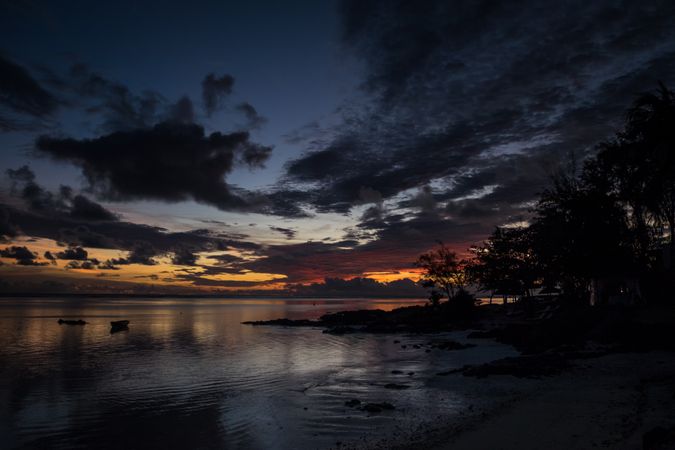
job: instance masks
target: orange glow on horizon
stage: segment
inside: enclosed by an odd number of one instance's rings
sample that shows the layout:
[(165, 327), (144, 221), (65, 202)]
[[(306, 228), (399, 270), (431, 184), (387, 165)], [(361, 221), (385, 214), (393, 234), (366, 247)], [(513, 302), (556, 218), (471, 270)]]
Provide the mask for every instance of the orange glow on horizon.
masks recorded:
[[(153, 259), (158, 263), (153, 265), (131, 264), (117, 265), (115, 270), (107, 270), (96, 267), (89, 269), (67, 266), (72, 261), (59, 259), (52, 262), (43, 256), (48, 251), (54, 255), (65, 250), (65, 247), (50, 239), (36, 239), (25, 237), (18, 237), (4, 246), (25, 246), (38, 255), (35, 261), (43, 265), (31, 266), (18, 265), (14, 259), (1, 258), (0, 273), (24, 282), (61, 281), (71, 284), (74, 290), (89, 289), (114, 292), (132, 290), (134, 285), (150, 289), (168, 287), (200, 292), (222, 292), (257, 290), (268, 291), (288, 289), (293, 284), (308, 285), (314, 283), (322, 283), (326, 277), (337, 277), (349, 280), (358, 277), (368, 278), (381, 283), (388, 283), (403, 279), (420, 280), (420, 269), (410, 268), (390, 270), (382, 270), (382, 264), (376, 270), (344, 275), (323, 274), (318, 270), (320, 266), (306, 270), (296, 270), (292, 278), (299, 281), (288, 282), (289, 275), (280, 273), (266, 272), (256, 272), (245, 270), (238, 271), (235, 266), (221, 265), (213, 265), (217, 261), (212, 256), (227, 254), (246, 260), (255, 260), (259, 257), (231, 251), (221, 252), (202, 252), (197, 255), (199, 266), (182, 266), (172, 264), (171, 255), (159, 255)], [(128, 257), (129, 252), (120, 250), (93, 248), (86, 248), (88, 258), (103, 262), (111, 259)], [(233, 269), (219, 273), (217, 269), (223, 267)]]
[(364, 277), (373, 279), (381, 283), (391, 283), (389, 282), (405, 279), (407, 278), (413, 281), (419, 281), (421, 274), (421, 269), (404, 269), (400, 270), (388, 272), (384, 271), (370, 272), (365, 272), (363, 275)]

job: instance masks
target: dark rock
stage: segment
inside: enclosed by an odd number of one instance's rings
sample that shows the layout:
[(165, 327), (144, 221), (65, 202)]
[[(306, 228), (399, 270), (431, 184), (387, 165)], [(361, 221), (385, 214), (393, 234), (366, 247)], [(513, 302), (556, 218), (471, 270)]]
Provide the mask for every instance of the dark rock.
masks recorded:
[(354, 407), (361, 404), (361, 401), (357, 399), (352, 399), (345, 402), (345, 406), (352, 407)]
[(360, 408), (362, 410), (371, 413), (378, 413), (384, 410), (394, 410), (395, 406), (390, 403), (386, 402), (382, 402), (380, 403), (369, 403)]
[(410, 306), (397, 308), (391, 311), (373, 310), (344, 311), (322, 315), (317, 321), (304, 319), (300, 320), (278, 319), (263, 321), (249, 321), (241, 323), (249, 325), (270, 325), (294, 327), (299, 326), (316, 326), (328, 328), (347, 327), (353, 327), (357, 332), (372, 333), (395, 333), (412, 332), (417, 333), (447, 331), (457, 326), (464, 326), (472, 321), (476, 314), (474, 310), (469, 314), (457, 314), (453, 305), (446, 303), (434, 309), (427, 306)]
[(269, 325), (276, 326), (297, 327), (302, 326), (318, 326), (322, 325), (319, 322), (305, 319), (298, 320), (294, 320), (284, 318), (276, 319), (264, 321), (246, 321), (241, 323), (246, 325), (261, 326), (265, 326)]
[(58, 322), (61, 326), (61, 324), (72, 325), (86, 325), (84, 324), (88, 323), (83, 320), (69, 320), (59, 319)]
[(392, 369), (391, 374), (403, 374), (403, 371), (399, 370), (393, 370)]
[(356, 325), (362, 325), (380, 320), (388, 314), (388, 313), (382, 310), (375, 309), (373, 310), (342, 311), (334, 313), (326, 314), (320, 317), (319, 321), (326, 326), (336, 326), (340, 325), (344, 326), (349, 325), (353, 326)]

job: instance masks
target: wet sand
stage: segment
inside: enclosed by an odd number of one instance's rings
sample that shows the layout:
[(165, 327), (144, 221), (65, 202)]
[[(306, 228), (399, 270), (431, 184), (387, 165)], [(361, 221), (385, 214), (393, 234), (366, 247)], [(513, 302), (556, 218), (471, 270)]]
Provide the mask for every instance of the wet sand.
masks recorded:
[[(658, 426), (669, 428), (675, 424), (675, 354), (671, 352), (613, 354), (597, 358), (575, 361), (572, 368), (560, 375), (535, 380), (515, 378), (511, 376), (496, 376), (470, 381), (477, 388), (476, 382), (482, 384), (484, 395), (492, 390), (496, 395), (491, 404), (474, 408), (459, 421), (433, 426), (426, 430), (420, 430), (419, 438), (405, 444), (392, 445), (392, 448), (422, 448), (462, 450), (559, 449), (642, 449), (644, 434)], [(453, 384), (449, 377), (444, 383)], [(452, 377), (469, 378), (458, 374)]]

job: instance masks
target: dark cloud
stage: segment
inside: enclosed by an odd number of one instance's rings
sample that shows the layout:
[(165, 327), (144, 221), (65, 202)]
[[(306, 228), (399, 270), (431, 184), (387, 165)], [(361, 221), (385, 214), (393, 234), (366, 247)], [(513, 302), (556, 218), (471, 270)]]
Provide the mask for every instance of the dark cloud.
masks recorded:
[(0, 243), (19, 234), (19, 230), (17, 226), (11, 222), (10, 213), (8, 209), (2, 205), (0, 205)]
[(98, 269), (101, 270), (120, 270), (120, 268), (116, 266), (115, 265), (112, 260), (109, 260), (101, 262), (98, 265)]
[(306, 211), (302, 206), (309, 203), (313, 194), (305, 190), (289, 189), (286, 188), (265, 194), (267, 212), (270, 214), (290, 218), (307, 218), (312, 217), (312, 214)]
[[(44, 217), (16, 214), (25, 225), (31, 234), (50, 238), (70, 246), (83, 246), (97, 248), (117, 248), (119, 236), (109, 232), (106, 229), (101, 232), (94, 231), (100, 228), (91, 223), (73, 222), (65, 220), (60, 221), (56, 220), (53, 221), (47, 220), (42, 223), (36, 222), (44, 219)], [(61, 226), (55, 230), (47, 230), (48, 225)], [(124, 229), (117, 226), (108, 228), (111, 230)]]
[(159, 280), (159, 276), (156, 274), (152, 274), (148, 275), (140, 275), (134, 276), (134, 278), (139, 279), (149, 279), (154, 281)]
[(159, 254), (159, 251), (148, 242), (139, 242), (134, 246), (129, 255), (126, 259), (128, 264), (154, 265), (158, 263), (152, 258)]
[(156, 265), (157, 261), (152, 258), (159, 255), (162, 252), (147, 241), (140, 241), (135, 243), (134, 244), (127, 258), (121, 258), (113, 259), (106, 261), (112, 265), (127, 265), (131, 264), (150, 265)]
[(235, 263), (239, 263), (245, 261), (241, 257), (230, 254), (219, 254), (217, 255), (209, 255), (208, 258), (217, 261), (221, 265), (229, 266)]
[(279, 227), (275, 226), (269, 226), (270, 230), (283, 234), (286, 238), (287, 239), (292, 239), (296, 236), (297, 232), (297, 231), (290, 228)]
[[(362, 202), (360, 193), (369, 188), (386, 200), (407, 191), (430, 186), (430, 193), (400, 202), (398, 207), (423, 209), (437, 203), (437, 209), (452, 210), (457, 219), (483, 217), (498, 222), (505, 219), (502, 213), (524, 212), (553, 166), (572, 151), (582, 158), (620, 125), (625, 108), (638, 92), (655, 88), (657, 79), (675, 85), (675, 4), (662, 0), (617, 5), (611, 1), (546, 4), (530, 1), (515, 6), (495, 1), (426, 2), (422, 4), (399, 1), (344, 1), (341, 8), (343, 44), (365, 63), (360, 106), (345, 105), (341, 110), (342, 124), (309, 141), (309, 152), (288, 164), (282, 191), (301, 190), (306, 184), (314, 189), (302, 200), (320, 211), (346, 212)], [(376, 207), (363, 217), (371, 221), (383, 212)]]
[(196, 265), (197, 260), (197, 256), (193, 252), (188, 249), (177, 249), (174, 253), (172, 259), (172, 263), (178, 265), (183, 265), (192, 266)]
[(438, 205), (430, 186), (425, 185), (407, 202), (407, 206), (418, 209), (422, 214), (432, 215), (437, 213)]
[(242, 102), (236, 106), (236, 110), (242, 113), (246, 117), (247, 121), (246, 128), (251, 129), (257, 129), (263, 126), (267, 121), (267, 119), (259, 114), (255, 108), (248, 102)]
[(172, 105), (169, 111), (169, 120), (181, 124), (192, 124), (195, 120), (195, 116), (193, 104), (191, 100), (186, 96), (184, 96), (177, 101), (174, 105)]
[(118, 216), (109, 211), (99, 204), (82, 195), (77, 195), (72, 199), (72, 203), (70, 211), (70, 216), (75, 219), (86, 221), (113, 221), (118, 220)]
[(219, 77), (212, 73), (207, 75), (202, 82), (202, 98), (205, 111), (209, 116), (219, 108), (222, 102), (232, 91), (235, 79), (230, 75), (226, 74)]
[(6, 173), (11, 183), (11, 194), (22, 198), (30, 209), (41, 211), (59, 209), (63, 207), (61, 199), (50, 192), (46, 191), (34, 181), (36, 176), (28, 166), (25, 165), (17, 169), (7, 169)]
[(25, 165), (17, 169), (8, 169), (7, 174), (10, 180), (14, 183), (12, 187), (15, 190), (18, 183), (23, 183), (27, 184), (35, 181), (35, 176), (31, 169), (26, 165)]
[(92, 70), (84, 64), (79, 63), (72, 66), (67, 76), (62, 78), (50, 72), (49, 79), (54, 88), (75, 97), (70, 101), (69, 107), (82, 106), (91, 115), (98, 115), (102, 117), (101, 129), (108, 132), (124, 131), (151, 126), (155, 121), (160, 111), (166, 102), (160, 94), (150, 91), (145, 91), (140, 94), (135, 94), (124, 84), (111, 80)]
[(0, 54), (0, 131), (19, 130), (28, 126), (14, 116), (42, 119), (52, 114), (56, 109), (58, 105), (57, 99), (40, 85), (27, 70), (23, 67)]
[(97, 203), (80, 194), (73, 196), (72, 188), (62, 185), (56, 194), (46, 190), (37, 183), (33, 171), (27, 166), (23, 166), (18, 169), (8, 169), (7, 174), (11, 184), (11, 193), (25, 201), (26, 205), (32, 210), (45, 214), (64, 216), (86, 221), (114, 221), (119, 219), (116, 215)]
[(29, 266), (43, 266), (49, 264), (46, 262), (41, 262), (37, 261), (37, 254), (31, 251), (25, 246), (10, 246), (0, 250), (0, 257), (16, 259), (16, 264), (20, 265)]
[[(238, 164), (250, 167), (261, 167), (269, 157), (272, 148), (251, 141), (246, 131), (206, 134), (203, 128), (195, 123), (195, 114), (192, 100), (186, 95), (173, 104), (157, 93), (150, 91), (135, 93), (123, 84), (105, 77), (83, 64), (74, 64), (66, 75), (61, 75), (43, 67), (40, 71), (45, 82), (60, 94), (60, 103), (71, 110), (82, 109), (95, 120), (92, 131), (102, 134), (98, 139), (80, 140), (70, 139), (59, 136), (42, 136), (35, 144), (39, 154), (70, 162), (81, 167), (91, 189), (104, 198), (119, 201), (139, 199), (156, 199), (173, 202), (191, 199), (223, 209), (249, 210), (254, 209), (264, 212), (284, 211), (263, 196), (228, 186), (223, 178)], [(224, 97), (231, 92), (234, 79), (228, 75), (217, 77), (211, 73), (203, 81), (204, 100), (209, 113), (216, 109)], [(17, 98), (27, 97), (28, 81), (9, 85), (6, 95), (1, 100), (18, 108)], [(245, 128), (257, 128), (265, 121), (249, 103), (243, 102), (236, 107), (248, 120)], [(108, 152), (113, 159), (112, 153), (122, 152), (127, 159), (118, 158), (118, 164), (110, 164), (102, 154)], [(139, 170), (157, 175), (145, 185), (146, 176), (138, 173)], [(42, 192), (28, 192), (35, 185), (27, 185), (27, 194), (40, 197)], [(7, 77), (16, 78), (21, 70), (7, 71)], [(173, 190), (166, 180), (181, 180)], [(36, 92), (40, 85), (36, 84), (30, 88)], [(103, 213), (89, 210), (84, 213)], [(127, 158), (133, 154), (137, 156), (131, 160)], [(86, 206), (78, 198), (79, 206)], [(3, 59), (0, 63), (13, 64)], [(134, 176), (123, 181), (119, 179)], [(130, 189), (123, 188), (126, 183)]]
[(224, 280), (208, 278), (210, 276), (226, 274), (234, 274), (243, 275), (245, 272), (240, 268), (230, 266), (230, 264), (222, 265), (202, 265), (199, 271), (188, 268), (174, 272), (175, 280), (183, 281), (187, 281), (196, 286), (219, 286), (223, 287), (240, 286), (256, 286), (264, 283), (257, 282)]
[(96, 270), (98, 267), (98, 261), (94, 260), (87, 260), (81, 261), (73, 260), (66, 264), (66, 269), (73, 269), (92, 270)]
[(262, 165), (271, 152), (271, 148), (251, 142), (247, 132), (237, 132), (226, 134), (215, 132), (207, 136), (200, 125), (165, 122), (150, 128), (109, 134), (98, 138), (81, 140), (43, 136), (38, 139), (36, 146), (41, 153), (56, 160), (67, 161), (79, 166), (90, 188), (104, 198), (118, 201), (148, 199), (175, 202), (191, 199), (225, 210), (240, 210), (251, 208), (254, 201), (233, 191), (224, 179), (237, 162), (253, 167)]
[(113, 259), (109, 262), (113, 266), (120, 264), (155, 264), (155, 257), (181, 251), (189, 251), (194, 253), (233, 250), (246, 252), (259, 251), (261, 245), (241, 239), (235, 239), (228, 235), (221, 236), (208, 230), (200, 230), (172, 233), (161, 228), (121, 221), (102, 221), (77, 219), (69, 214), (52, 214), (50, 210), (23, 210), (7, 205), (0, 205), (0, 211), (4, 211), (14, 229), (21, 229), (26, 235), (54, 240), (72, 248), (83, 247), (113, 249), (131, 252), (126, 258)]
[(70, 247), (63, 251), (59, 252), (55, 255), (57, 259), (70, 260), (74, 260), (83, 261), (88, 259), (88, 252), (82, 247), (77, 246), (75, 247)]

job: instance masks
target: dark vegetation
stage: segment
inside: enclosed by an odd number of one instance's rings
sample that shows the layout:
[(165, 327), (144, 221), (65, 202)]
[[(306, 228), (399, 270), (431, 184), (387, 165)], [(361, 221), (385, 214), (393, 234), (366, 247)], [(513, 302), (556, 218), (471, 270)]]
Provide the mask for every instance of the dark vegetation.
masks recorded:
[(511, 294), (530, 298), (537, 287), (549, 292), (560, 292), (562, 301), (584, 305), (655, 303), (667, 300), (675, 285), (673, 262), (675, 255), (675, 109), (675, 95), (662, 84), (658, 92), (641, 95), (627, 112), (624, 128), (613, 138), (598, 145), (596, 155), (586, 160), (580, 168), (573, 162), (568, 170), (558, 173), (553, 180), (552, 186), (541, 195), (528, 226), (515, 228), (498, 228), (484, 244), (473, 249), (475, 258), (464, 266), (466, 277), (493, 294)]

